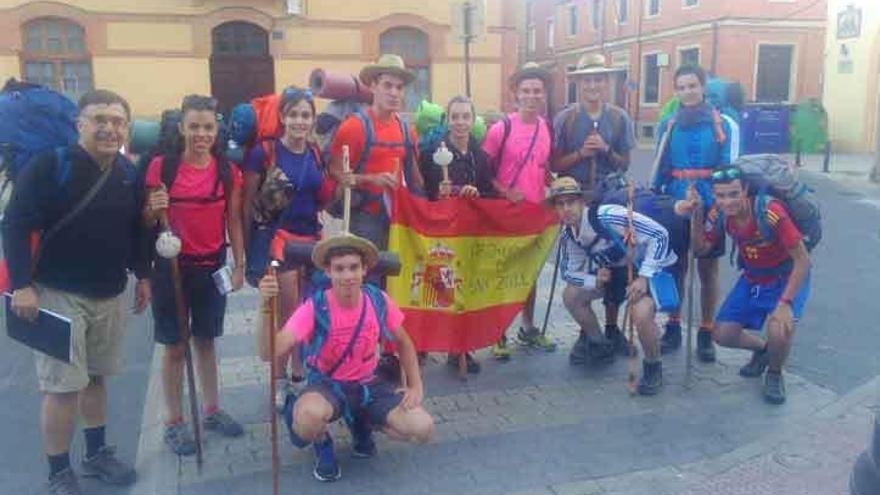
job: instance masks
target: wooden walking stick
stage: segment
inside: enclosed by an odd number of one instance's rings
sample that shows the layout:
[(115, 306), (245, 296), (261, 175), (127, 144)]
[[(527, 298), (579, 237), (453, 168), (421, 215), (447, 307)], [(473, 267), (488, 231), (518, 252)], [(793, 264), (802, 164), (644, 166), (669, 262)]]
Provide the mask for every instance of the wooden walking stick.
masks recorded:
[[(190, 340), (191, 336), (188, 311), (184, 294), (178, 257), (180, 246), (180, 241), (171, 231), (167, 208), (161, 212), (160, 221), (162, 231), (156, 244), (158, 253), (170, 262), (172, 282), (174, 288), (177, 323), (184, 349), (184, 356), (191, 417), (196, 445), (196, 455), (197, 465), (200, 473), (203, 463), (203, 454), (201, 436), (201, 425)], [(173, 244), (176, 240), (176, 248), (167, 249), (169, 243)]]
[(651, 169), (649, 177), (649, 186), (652, 187), (656, 179), (656, 176), (659, 171), (659, 166), (667, 145), (674, 126), (674, 120), (670, 120), (667, 129), (662, 138), (657, 150)]
[[(627, 180), (627, 231), (624, 237), (627, 247), (627, 273), (628, 287), (630, 287), (634, 279), (634, 269), (633, 262), (635, 238), (634, 219), (634, 186), (633, 181)], [(634, 348), (635, 331), (632, 314), (632, 300), (628, 300), (624, 315), (624, 326), (627, 333), (628, 341), (628, 390), (633, 396), (637, 391), (636, 379), (637, 369), (637, 363), (636, 354)]]
[[(694, 243), (693, 236), (689, 236), (689, 241), (687, 255), (688, 283), (687, 294), (687, 323), (686, 336), (687, 340), (686, 345), (686, 369), (685, 388), (690, 388), (692, 385), (692, 370), (693, 366), (692, 345), (692, 339), (694, 312), (694, 292), (696, 264), (694, 251), (693, 247)], [(688, 190), (696, 186), (691, 178), (688, 188)]]
[[(596, 157), (597, 156), (593, 155), (590, 160), (589, 182), (588, 182), (591, 188), (595, 187), (597, 179), (597, 162)], [(598, 133), (598, 128), (599, 124), (598, 121), (593, 121), (593, 133)]]
[[(264, 317), (268, 319), (270, 330), (268, 336), (268, 346), (270, 358), (269, 395), (270, 414), (271, 418), (270, 423), (270, 434), (272, 453), (272, 485), (273, 495), (279, 495), (279, 460), (278, 443), (277, 416), (274, 412), (275, 406), (277, 362), (275, 355), (275, 339), (278, 328), (278, 295), (271, 298), (262, 308)], [(276, 260), (272, 260), (267, 270), (267, 274), (275, 276), (277, 272), (277, 268), (281, 264)]]

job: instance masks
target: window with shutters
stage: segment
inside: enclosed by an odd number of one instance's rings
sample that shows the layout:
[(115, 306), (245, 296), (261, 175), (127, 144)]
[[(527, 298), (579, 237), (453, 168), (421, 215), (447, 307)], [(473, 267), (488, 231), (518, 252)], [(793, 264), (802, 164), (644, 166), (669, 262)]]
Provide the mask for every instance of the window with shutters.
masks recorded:
[(25, 24), (22, 30), (24, 38), (22, 46), (21, 59), (23, 79), (28, 82), (44, 85), (62, 93), (75, 101), (81, 96), (94, 88), (91, 58), (87, 48), (85, 30), (77, 23), (61, 18), (48, 17), (35, 19)]

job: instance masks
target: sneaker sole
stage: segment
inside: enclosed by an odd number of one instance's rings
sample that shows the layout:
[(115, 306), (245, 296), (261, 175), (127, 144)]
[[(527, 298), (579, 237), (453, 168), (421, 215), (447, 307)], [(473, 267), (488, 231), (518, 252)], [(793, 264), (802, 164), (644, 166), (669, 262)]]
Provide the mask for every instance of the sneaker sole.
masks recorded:
[(315, 479), (321, 482), (334, 482), (339, 480), (342, 476), (342, 472), (340, 467), (337, 467), (337, 472), (335, 476), (331, 477), (324, 477), (318, 473), (317, 469), (313, 469), (313, 475)]
[(81, 475), (84, 478), (90, 478), (97, 479), (106, 484), (117, 486), (126, 486), (134, 484), (137, 479), (136, 473), (132, 473), (130, 476), (120, 479), (113, 479), (108, 477), (102, 473), (90, 470), (83, 465)]
[(709, 355), (701, 354), (698, 351), (698, 358), (701, 362), (708, 363), (712, 363), (716, 362), (716, 357), (713, 353), (713, 355)]
[(780, 405), (785, 403), (786, 402), (786, 398), (785, 397), (781, 397), (769, 396), (765, 394), (764, 395), (764, 400), (768, 403), (774, 405)]

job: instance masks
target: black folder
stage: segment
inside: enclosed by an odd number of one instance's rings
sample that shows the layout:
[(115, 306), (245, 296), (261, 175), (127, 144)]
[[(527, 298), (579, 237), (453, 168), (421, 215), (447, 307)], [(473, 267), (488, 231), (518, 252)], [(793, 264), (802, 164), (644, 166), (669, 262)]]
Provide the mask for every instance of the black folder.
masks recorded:
[(17, 316), (11, 309), (12, 295), (8, 292), (4, 294), (5, 298), (7, 334), (11, 338), (33, 349), (65, 362), (71, 363), (71, 338), (72, 324), (70, 319), (62, 315), (43, 309), (39, 310), (38, 317), (33, 323)]

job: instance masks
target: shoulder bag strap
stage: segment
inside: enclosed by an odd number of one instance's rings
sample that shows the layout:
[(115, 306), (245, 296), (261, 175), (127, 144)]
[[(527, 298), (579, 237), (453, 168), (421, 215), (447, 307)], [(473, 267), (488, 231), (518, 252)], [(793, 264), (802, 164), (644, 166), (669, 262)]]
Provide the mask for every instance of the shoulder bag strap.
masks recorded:
[(541, 126), (540, 117), (537, 123), (536, 121), (536, 128), (533, 134), (528, 150), (519, 163), (513, 178), (511, 182), (508, 186), (508, 188), (513, 188), (516, 184), (530, 157), (533, 152)]
[[(43, 252), (43, 248), (62, 228), (66, 226), (82, 212), (94, 199), (106, 183), (112, 173), (115, 164), (115, 160), (107, 168), (81, 199), (58, 221), (42, 234), (39, 246), (32, 262), (35, 268)], [(58, 166), (65, 166), (64, 161), (69, 159), (66, 149), (59, 148), (56, 152), (56, 157), (59, 161)]]
[(366, 313), (368, 295), (362, 292), (362, 297), (363, 301), (360, 315), (356, 326), (351, 338), (343, 352), (335, 363), (325, 375), (332, 380), (334, 374), (349, 356), (352, 352), (363, 326)]

